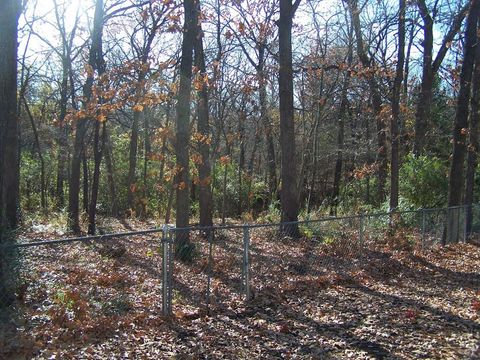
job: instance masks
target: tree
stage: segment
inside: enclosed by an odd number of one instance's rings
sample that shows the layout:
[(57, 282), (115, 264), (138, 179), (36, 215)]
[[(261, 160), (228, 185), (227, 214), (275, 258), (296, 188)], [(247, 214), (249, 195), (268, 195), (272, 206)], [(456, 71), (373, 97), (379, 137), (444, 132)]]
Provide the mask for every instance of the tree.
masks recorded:
[(70, 92), (75, 92), (74, 85), (71, 80), (72, 74), (72, 62), (78, 55), (80, 51), (74, 54), (74, 46), (73, 42), (76, 35), (79, 17), (77, 12), (74, 24), (68, 34), (65, 23), (65, 7), (61, 14), (56, 1), (54, 1), (55, 16), (62, 44), (61, 50), (55, 52), (60, 56), (62, 65), (62, 73), (60, 93), (59, 132), (58, 142), (60, 150), (58, 154), (57, 179), (56, 187), (57, 205), (62, 208), (65, 202), (64, 195), (64, 183), (67, 179), (66, 170), (68, 155), (67, 149), (68, 141), (68, 127), (65, 121), (67, 113), (67, 108), (69, 97), (69, 85), (70, 87)]
[[(465, 41), (463, 55), (463, 62), (460, 77), (460, 87), (457, 99), (456, 113), (453, 131), (453, 153), (451, 163), (449, 179), (448, 207), (452, 207), (462, 205), (462, 196), (464, 189), (464, 165), (467, 146), (468, 121), (471, 90), (471, 82), (475, 59), (475, 53), (477, 45), (477, 24), (480, 5), (480, 0), (472, 0), (469, 8), (465, 33)], [(454, 212), (450, 212), (448, 220), (447, 237), (444, 241), (458, 241), (458, 230), (459, 224)]]
[[(382, 110), (382, 100), (379, 85), (374, 73), (366, 75), (371, 94), (371, 98), (373, 113), (375, 117), (377, 130), (377, 149), (378, 172), (377, 195), (379, 201), (383, 201), (385, 194), (385, 185), (387, 174), (387, 165), (388, 161), (387, 156), (387, 144), (385, 124), (381, 114)], [(358, 7), (357, 0), (347, 0), (351, 18), (352, 25), (354, 29), (356, 40), (356, 47), (358, 56), (362, 65), (366, 69), (375, 69), (375, 62), (373, 58), (369, 56), (364, 43), (360, 20), (360, 10)]]
[[(344, 157), (345, 119), (348, 112), (349, 101), (348, 98), (348, 92), (351, 80), (351, 71), (347, 70), (344, 76), (343, 84), (341, 92), (341, 99), (340, 108), (338, 114), (337, 152), (337, 158), (335, 164), (332, 197), (332, 207), (330, 213), (332, 215), (336, 214), (336, 209), (339, 202), (340, 186)], [(353, 62), (353, 28), (350, 27), (348, 34), (347, 67), (350, 68)]]
[[(90, 202), (88, 208), (88, 233), (91, 235), (95, 234), (96, 228), (96, 211), (100, 179), (100, 167), (105, 147), (106, 137), (106, 121), (107, 117), (104, 113), (99, 116), (93, 116), (93, 133), (94, 139), (93, 148), (94, 166), (93, 177), (91, 187), (91, 193)], [(98, 82), (100, 86), (103, 80), (102, 78), (106, 70), (103, 52), (103, 25), (104, 21), (103, 4), (103, 0), (96, 2), (95, 17), (94, 21), (98, 23), (97, 27), (99, 28), (95, 41), (95, 56), (92, 68), (93, 72), (97, 72), (99, 81)], [(103, 101), (102, 94), (98, 94), (99, 98), (97, 101), (101, 104)], [(91, 93), (88, 97), (90, 101), (93, 94), (93, 89), (91, 89)], [(102, 129), (102, 135), (100, 135), (100, 129)]]
[(260, 118), (264, 127), (265, 136), (267, 151), (267, 157), (269, 201), (274, 198), (277, 188), (277, 172), (276, 168), (277, 164), (275, 153), (274, 136), (272, 122), (268, 112), (267, 86), (269, 81), (268, 78), (267, 66), (269, 42), (274, 33), (272, 19), (277, 9), (277, 2), (261, 1), (256, 3), (235, 3), (236, 9), (240, 17), (237, 31), (230, 26), (244, 54), (251, 66), (255, 69), (258, 86), (258, 90), (260, 114)]
[[(167, 18), (165, 15), (170, 7), (170, 2), (166, 2), (160, 8), (155, 2), (149, 2), (147, 8), (141, 12), (139, 23), (135, 27), (131, 36), (131, 46), (135, 54), (135, 60), (139, 63), (136, 80), (139, 85), (137, 92), (137, 96), (140, 100), (145, 93), (145, 88), (142, 86), (148, 74), (149, 66), (148, 61), (155, 37)], [(130, 209), (134, 209), (134, 196), (136, 184), (136, 170), (138, 141), (140, 121), (142, 116), (147, 124), (149, 122), (142, 105), (142, 110), (134, 111), (130, 143), (128, 183), (128, 193), (127, 202)], [(145, 131), (146, 146), (149, 141), (147, 128)], [(137, 33), (142, 34), (139, 42), (136, 38)]]
[[(299, 194), (296, 175), (297, 173), (295, 155), (295, 138), (293, 86), (292, 55), (292, 27), (294, 14), (299, 5), (301, 0), (296, 0), (294, 4), (289, 0), (280, 0), (280, 17), (278, 21), (279, 35), (279, 89), (280, 111), (280, 143), (282, 160), (281, 161), (281, 221), (285, 223), (295, 222), (298, 220), (299, 208)], [(294, 237), (299, 235), (298, 224), (282, 225), (282, 232)]]
[[(80, 168), (82, 159), (82, 153), (84, 153), (84, 144), (88, 123), (88, 118), (78, 118), (76, 125), (75, 137), (72, 158), (71, 172), (69, 182), (69, 204), (68, 213), (71, 230), (77, 233), (80, 232), (79, 213)], [(87, 79), (83, 87), (83, 94), (84, 100), (82, 106), (85, 110), (92, 96), (92, 88), (94, 81), (94, 72), (103, 66), (102, 37), (103, 33), (104, 17), (103, 0), (96, 0), (93, 27), (91, 35), (91, 42), (88, 59)]]
[(208, 83), (207, 85), (208, 76), (206, 72), (205, 57), (203, 46), (203, 37), (204, 37), (200, 20), (201, 10), (199, 1), (196, 2), (196, 31), (194, 49), (195, 59), (195, 65), (199, 71), (197, 81), (198, 81), (197, 124), (197, 129), (200, 136), (198, 143), (198, 151), (201, 158), (197, 165), (198, 169), (200, 226), (209, 226), (213, 225), (212, 214), (213, 206), (212, 202), (211, 179), (210, 152), (210, 135), (209, 116), (208, 93)]
[[(466, 206), (466, 230), (467, 234), (471, 234), (473, 219), (473, 211), (472, 206), (474, 202), (475, 171), (478, 163), (478, 128), (480, 121), (480, 46), (475, 46), (475, 63), (473, 73), (473, 85), (471, 103), (471, 109), (469, 131), (469, 144), (467, 147), (467, 166), (466, 175), (465, 198), (464, 203)], [(480, 35), (477, 30), (477, 44), (480, 40)], [(480, 28), (480, 24), (477, 23), (477, 27)], [(477, 21), (480, 21), (480, 15)]]
[[(196, 15), (195, 0), (185, 0), (183, 4), (184, 8), (184, 21), (182, 45), (179, 75), (180, 79), (177, 97), (176, 130), (175, 148), (176, 160), (176, 228), (185, 228), (189, 226), (190, 204), (189, 187), (189, 153), (190, 131), (190, 110), (192, 79), (193, 51), (196, 33), (196, 22), (198, 19)], [(188, 258), (190, 249), (189, 231), (181, 231), (178, 235), (178, 240), (179, 256)]]
[[(0, 245), (5, 244), (10, 237), (8, 232), (16, 228), (18, 220), (19, 172), (19, 151), (18, 144), (19, 130), (17, 118), (17, 35), (18, 19), (22, 8), (19, 0), (7, 0), (0, 2), (0, 122)], [(0, 293), (2, 297), (0, 301), (0, 307), (7, 305), (14, 299), (11, 290), (7, 286), (7, 276), (4, 272), (7, 268), (6, 249), (1, 249), (0, 254)]]
[(403, 70), (405, 59), (405, 21), (406, 5), (405, 0), (399, 0), (398, 25), (398, 44), (396, 70), (396, 74), (394, 79), (392, 101), (392, 111), (390, 128), (391, 142), (391, 166), (390, 189), (390, 211), (395, 211), (398, 206), (399, 190), (399, 141), (400, 135), (399, 131), (400, 115), (400, 108), (401, 86), (404, 75)]
[(414, 153), (418, 155), (422, 154), (426, 140), (426, 130), (429, 123), (433, 96), (433, 91), (434, 79), (439, 70), (448, 50), (451, 46), (452, 41), (458, 32), (467, 13), (469, 7), (469, 3), (463, 6), (454, 18), (448, 31), (445, 35), (435, 58), (433, 60), (434, 28), (434, 20), (426, 4), (425, 0), (417, 0), (417, 5), (423, 21), (423, 26), (422, 26), (424, 37), (422, 44), (423, 46), (422, 73), (421, 88), (417, 103), (415, 118), (415, 126)]

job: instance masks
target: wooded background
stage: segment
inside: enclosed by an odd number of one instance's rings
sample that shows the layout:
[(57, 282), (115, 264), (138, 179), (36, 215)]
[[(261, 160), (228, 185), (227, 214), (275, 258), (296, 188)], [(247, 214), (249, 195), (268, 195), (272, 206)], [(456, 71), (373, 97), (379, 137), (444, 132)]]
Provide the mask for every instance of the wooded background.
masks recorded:
[(477, 200), (476, 184), (480, 82), (480, 56), (477, 0), (407, 1), (308, 0), (252, 1), (205, 0), (115, 1), (7, 0), (0, 5), (0, 30), (1, 218), (4, 230), (37, 215), (67, 214), (70, 230), (96, 232), (96, 215), (153, 218), (182, 227), (192, 224), (211, 225), (214, 218), (232, 218), (293, 221), (308, 213), (352, 213), (374, 209), (392, 210), (470, 204)]

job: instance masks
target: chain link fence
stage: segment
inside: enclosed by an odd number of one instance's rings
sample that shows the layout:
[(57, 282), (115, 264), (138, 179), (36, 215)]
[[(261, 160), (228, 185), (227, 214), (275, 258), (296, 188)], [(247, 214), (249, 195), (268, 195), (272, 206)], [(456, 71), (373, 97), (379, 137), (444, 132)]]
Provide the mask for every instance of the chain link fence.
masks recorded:
[[(1, 249), (1, 285), (0, 302), (3, 316), (40, 335), (53, 325), (63, 327), (70, 336), (80, 335), (68, 329), (80, 329), (83, 322), (91, 318), (102, 318), (106, 328), (88, 330), (93, 332), (104, 333), (118, 330), (124, 318), (134, 323), (136, 319), (148, 319), (153, 323), (162, 316), (173, 314), (193, 318), (222, 310), (229, 311), (244, 305), (245, 300), (259, 298), (265, 293), (278, 295), (279, 284), (291, 284), (293, 290), (300, 281), (308, 290), (310, 281), (320, 281), (322, 275), (316, 264), (344, 257), (361, 256), (363, 252), (384, 247), (404, 249), (427, 247), (437, 244), (466, 241), (468, 236), (474, 238), (480, 231), (480, 205), (469, 207), (464, 206), (445, 209), (426, 209), (319, 219), (285, 224), (243, 225), (205, 227), (177, 228), (166, 225), (160, 229), (68, 239), (4, 244)], [(23, 314), (23, 321), (17, 314)]]
[(87, 338), (94, 339), (112, 336), (137, 322), (151, 322), (152, 325), (160, 323), (164, 313), (162, 309), (162, 256), (160, 252), (162, 235), (162, 229), (46, 241), (38, 240), (5, 245), (1, 248), (2, 280), (3, 290), (0, 294), (0, 359), (5, 353), (9, 355), (9, 347), (17, 346), (23, 337), (30, 339), (27, 343), (33, 345), (37, 341), (58, 341), (65, 343), (73, 339), (80, 341)]
[[(219, 309), (228, 310), (242, 305), (246, 299), (251, 299), (266, 293), (275, 293), (280, 284), (291, 283), (293, 289), (296, 282), (303, 281), (307, 289), (309, 281), (322, 276), (315, 265), (320, 261), (334, 261), (340, 257), (358, 257), (371, 250), (388, 249), (410, 250), (455, 242), (465, 242), (467, 238), (467, 225), (468, 207), (462, 206), (445, 209), (425, 209), (387, 213), (365, 214), (343, 217), (335, 217), (281, 224), (251, 224), (215, 227), (194, 227), (182, 229), (172, 228), (168, 230), (169, 236), (164, 242), (170, 267), (165, 269), (167, 285), (165, 313), (195, 318)], [(471, 206), (471, 225), (470, 238), (480, 232), (480, 206)]]

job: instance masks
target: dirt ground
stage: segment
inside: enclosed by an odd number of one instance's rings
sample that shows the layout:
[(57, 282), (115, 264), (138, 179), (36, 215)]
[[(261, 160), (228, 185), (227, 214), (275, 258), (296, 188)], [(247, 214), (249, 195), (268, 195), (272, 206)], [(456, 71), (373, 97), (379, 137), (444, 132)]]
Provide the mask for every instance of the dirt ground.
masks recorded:
[[(5, 359), (250, 359), (256, 358), (267, 359), (480, 359), (480, 247), (468, 243), (425, 249), (392, 247), (386, 244), (380, 246), (343, 242), (320, 244), (309, 238), (298, 239), (282, 238), (265, 228), (251, 232), (250, 269), (252, 299), (246, 302), (242, 285), (242, 233), (234, 230), (218, 232), (211, 246), (201, 235), (191, 234), (197, 250), (190, 263), (175, 262), (173, 280), (173, 316), (162, 317), (162, 279), (159, 235), (135, 236), (107, 242), (36, 247), (22, 250), (23, 267), (16, 308), (12, 309), (10, 324), (2, 326), (0, 341), (0, 358)], [(56, 238), (59, 234), (42, 229), (25, 231), (20, 241), (28, 242), (35, 238)], [(148, 226), (141, 223), (115, 224), (115, 232)]]

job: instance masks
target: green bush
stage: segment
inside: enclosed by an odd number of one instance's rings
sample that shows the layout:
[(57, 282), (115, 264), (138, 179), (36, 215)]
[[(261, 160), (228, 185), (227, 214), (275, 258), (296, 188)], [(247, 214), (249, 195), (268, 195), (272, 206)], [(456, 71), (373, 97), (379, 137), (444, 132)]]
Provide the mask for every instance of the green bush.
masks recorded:
[(448, 186), (448, 165), (437, 157), (415, 156), (412, 154), (408, 154), (400, 170), (400, 194), (403, 199), (417, 208), (429, 208), (446, 206), (447, 202)]

